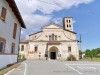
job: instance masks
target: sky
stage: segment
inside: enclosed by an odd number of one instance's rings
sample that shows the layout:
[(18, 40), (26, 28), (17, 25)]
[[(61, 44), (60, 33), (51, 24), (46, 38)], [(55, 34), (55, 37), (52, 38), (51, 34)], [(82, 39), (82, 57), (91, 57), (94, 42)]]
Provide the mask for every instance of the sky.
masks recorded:
[(74, 24), (73, 27), (74, 25), (74, 30), (77, 34), (77, 38), (79, 41), (79, 36), (81, 33), (82, 37), (82, 49), (84, 50), (88, 49), (99, 48), (100, 46), (100, 0), (15, 0), (16, 3), (21, 14), (27, 28), (28, 29), (22, 29), (21, 34), (21, 38), (22, 40), (27, 39), (28, 39), (28, 35), (36, 32), (41, 31), (41, 27), (53, 22), (57, 23), (57, 24), (62, 26), (63, 25), (62, 22), (63, 17), (73, 17)]

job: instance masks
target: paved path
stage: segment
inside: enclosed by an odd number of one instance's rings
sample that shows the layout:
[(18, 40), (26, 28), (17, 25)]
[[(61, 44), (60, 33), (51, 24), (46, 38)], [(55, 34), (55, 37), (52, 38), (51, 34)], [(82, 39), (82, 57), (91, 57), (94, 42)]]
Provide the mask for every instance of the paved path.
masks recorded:
[(25, 61), (17, 68), (11, 71), (7, 74), (5, 75), (100, 75), (100, 62), (88, 62), (76, 61), (72, 62), (58, 61), (51, 61), (53, 60), (49, 61), (38, 61), (40, 60), (36, 61), (32, 60), (28, 60), (26, 61)]

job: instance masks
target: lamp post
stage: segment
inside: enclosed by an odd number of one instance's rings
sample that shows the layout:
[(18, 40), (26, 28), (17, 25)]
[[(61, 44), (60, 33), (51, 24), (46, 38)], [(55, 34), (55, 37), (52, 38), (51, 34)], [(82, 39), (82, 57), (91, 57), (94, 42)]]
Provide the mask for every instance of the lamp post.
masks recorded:
[(41, 54), (39, 51), (39, 59), (40, 61)]
[[(80, 50), (82, 53), (82, 42), (81, 33), (80, 36)], [(82, 54), (81, 52), (80, 59), (82, 59)]]
[(48, 50), (45, 54), (46, 60), (48, 60)]

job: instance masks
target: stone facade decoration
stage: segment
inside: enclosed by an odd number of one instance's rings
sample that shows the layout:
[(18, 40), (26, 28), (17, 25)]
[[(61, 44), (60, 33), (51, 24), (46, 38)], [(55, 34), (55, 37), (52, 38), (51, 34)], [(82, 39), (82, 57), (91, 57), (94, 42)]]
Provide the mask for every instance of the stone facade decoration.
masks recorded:
[[(25, 41), (25, 40), (20, 42), (20, 52), (25, 53), (25, 57), (28, 59), (46, 59), (61, 60), (66, 60), (68, 56), (72, 55), (71, 54), (75, 56), (78, 61), (79, 57), (78, 42), (78, 40), (76, 38), (76, 34), (73, 30), (73, 21), (71, 17), (66, 17), (68, 18), (64, 18), (63, 21), (63, 26), (58, 25), (54, 23), (52, 23), (43, 27), (42, 26), (42, 31), (29, 35), (29, 39)], [(22, 48), (22, 46), (24, 46), (24, 50), (21, 50)]]

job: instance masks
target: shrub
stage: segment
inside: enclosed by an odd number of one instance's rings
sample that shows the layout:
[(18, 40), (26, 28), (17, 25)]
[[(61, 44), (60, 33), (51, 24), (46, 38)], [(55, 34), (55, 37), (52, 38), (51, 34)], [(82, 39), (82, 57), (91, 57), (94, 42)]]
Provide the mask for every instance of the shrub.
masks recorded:
[(70, 55), (67, 59), (67, 61), (76, 61), (76, 59), (74, 55)]
[(19, 59), (25, 59), (25, 55), (23, 54), (19, 54)]

